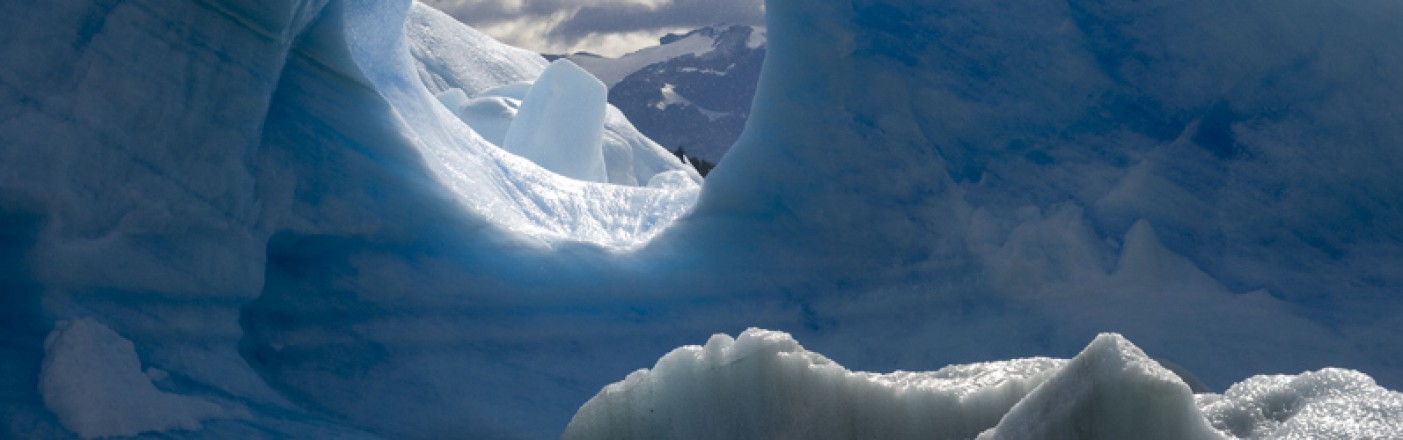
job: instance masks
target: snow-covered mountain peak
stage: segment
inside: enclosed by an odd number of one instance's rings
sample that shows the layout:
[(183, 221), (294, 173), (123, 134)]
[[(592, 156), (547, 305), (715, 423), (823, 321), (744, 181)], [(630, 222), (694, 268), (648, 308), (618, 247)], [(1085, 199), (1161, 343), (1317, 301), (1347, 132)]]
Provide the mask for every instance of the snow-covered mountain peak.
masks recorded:
[(683, 33), (670, 33), (660, 38), (659, 45), (645, 48), (614, 58), (583, 52), (565, 56), (597, 77), (611, 89), (630, 75), (650, 66), (690, 56), (701, 57), (717, 51), (729, 52), (740, 43), (751, 50), (763, 47), (765, 40), (764, 28), (736, 25), (715, 25)]
[(682, 33), (670, 33), (659, 38), (659, 45), (664, 46), (693, 36), (703, 36), (712, 39), (715, 45), (719, 46), (734, 40), (738, 37), (744, 38), (748, 47), (753, 49), (762, 46), (766, 40), (766, 32), (764, 27), (727, 24), (717, 24)]

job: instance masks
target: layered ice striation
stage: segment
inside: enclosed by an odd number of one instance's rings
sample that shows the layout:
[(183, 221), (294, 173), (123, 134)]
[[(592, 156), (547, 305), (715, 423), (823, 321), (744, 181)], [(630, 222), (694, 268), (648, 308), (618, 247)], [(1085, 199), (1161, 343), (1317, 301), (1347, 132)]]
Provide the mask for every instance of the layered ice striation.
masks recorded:
[(1370, 378), (1356, 372), (1329, 369), (1292, 376), (1257, 376), (1233, 386), (1224, 394), (1193, 394), (1184, 382), (1119, 334), (1101, 334), (1071, 360), (1035, 358), (950, 366), (937, 371), (881, 374), (850, 371), (821, 355), (804, 349), (788, 334), (751, 328), (735, 339), (723, 334), (713, 335), (704, 346), (683, 346), (662, 357), (653, 368), (634, 372), (624, 380), (607, 386), (580, 409), (565, 431), (563, 439), (763, 439), (786, 438), (823, 439), (1020, 439), (1043, 438), (1092, 439), (1391, 438), (1403, 434), (1403, 394), (1378, 387)]

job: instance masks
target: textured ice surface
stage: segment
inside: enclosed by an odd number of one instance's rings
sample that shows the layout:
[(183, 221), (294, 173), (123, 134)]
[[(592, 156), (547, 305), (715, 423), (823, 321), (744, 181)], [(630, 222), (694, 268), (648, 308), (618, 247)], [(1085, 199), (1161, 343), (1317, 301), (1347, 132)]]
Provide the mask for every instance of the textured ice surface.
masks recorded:
[(1293, 376), (1279, 375), (1253, 377), (1234, 385), (1221, 395), (1212, 394), (1196, 396), (1198, 404), (1214, 427), (1235, 438), (1265, 439), (1298, 438), (1383, 439), (1403, 437), (1403, 394), (1380, 387), (1368, 376), (1358, 372), (1332, 368)]
[(58, 322), (45, 342), (45, 356), (39, 382), (39, 388), (46, 406), (56, 415), (66, 428), (86, 439), (116, 436), (133, 436), (140, 433), (179, 430), (191, 431), (200, 429), (202, 421), (217, 418), (238, 417), (242, 410), (226, 410), (219, 405), (205, 399), (163, 392), (152, 385), (165, 374), (150, 369), (154, 378), (144, 373), (132, 343), (96, 321), (84, 318)]
[(466, 91), (470, 97), (484, 90), (509, 84), (534, 80), (548, 64), (539, 54), (500, 43), (439, 11), (415, 1), (404, 25), (407, 43), (421, 81), (433, 92), (437, 93), (454, 88)]
[(900, 372), (888, 374), (852, 372), (817, 353), (807, 351), (786, 333), (749, 329), (734, 339), (722, 334), (712, 336), (704, 346), (686, 346), (664, 355), (652, 369), (633, 372), (624, 381), (609, 385), (580, 409), (561, 438), (568, 439), (768, 439), (780, 438), (837, 439), (877, 438), (888, 439), (969, 439), (998, 421), (1015, 403), (1058, 369), (1065, 361), (1039, 358), (950, 367), (929, 373)]
[(1223, 394), (1192, 394), (1186, 384), (1120, 335), (1102, 333), (1072, 360), (1036, 358), (951, 366), (932, 372), (899, 372), (887, 374), (852, 372), (817, 353), (807, 351), (786, 333), (749, 329), (735, 339), (722, 334), (712, 336), (705, 346), (684, 346), (663, 356), (653, 368), (636, 371), (620, 382), (608, 385), (579, 410), (562, 439), (859, 439), (1044, 439), (1391, 438), (1403, 434), (1403, 394), (1384, 390), (1360, 372), (1332, 369), (1292, 376), (1256, 376), (1235, 385)]

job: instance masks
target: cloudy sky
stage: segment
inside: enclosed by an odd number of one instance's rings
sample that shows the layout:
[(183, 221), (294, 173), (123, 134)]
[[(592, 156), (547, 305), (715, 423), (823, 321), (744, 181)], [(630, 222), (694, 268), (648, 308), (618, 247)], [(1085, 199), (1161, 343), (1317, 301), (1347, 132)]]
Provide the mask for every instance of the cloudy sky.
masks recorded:
[(657, 38), (667, 33), (684, 31), (714, 24), (762, 25), (764, 13), (763, 0), (422, 0), (427, 3), (506, 43), (545, 53), (568, 53), (583, 51), (615, 56), (643, 47), (657, 44)]

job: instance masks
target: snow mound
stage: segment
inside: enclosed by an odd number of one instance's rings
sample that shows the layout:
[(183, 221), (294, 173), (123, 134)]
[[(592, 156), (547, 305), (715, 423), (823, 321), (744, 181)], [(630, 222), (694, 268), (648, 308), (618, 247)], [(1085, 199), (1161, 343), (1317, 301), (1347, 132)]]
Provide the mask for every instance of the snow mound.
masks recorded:
[(1034, 358), (951, 366), (932, 372), (863, 373), (849, 371), (818, 353), (807, 351), (786, 333), (751, 328), (735, 339), (723, 334), (713, 335), (704, 346), (683, 346), (663, 356), (652, 369), (637, 370), (622, 381), (607, 386), (584, 405), (567, 426), (563, 439), (869, 439), (1021, 439), (1044, 438), (1111, 439), (1336, 438), (1393, 438), (1403, 433), (1403, 394), (1381, 389), (1368, 376), (1350, 370), (1330, 369), (1294, 376), (1256, 376), (1234, 386), (1224, 394), (1193, 394), (1179, 376), (1165, 368), (1119, 334), (1100, 334), (1072, 360)]
[(132, 343), (92, 318), (59, 321), (44, 343), (45, 353), (39, 386), (45, 405), (56, 415), (66, 428), (86, 439), (114, 436), (133, 436), (141, 433), (177, 430), (200, 430), (202, 421), (219, 418), (248, 417), (239, 411), (227, 411), (219, 405), (201, 398), (163, 392), (152, 383), (163, 379), (166, 373), (159, 370), (143, 371)]

